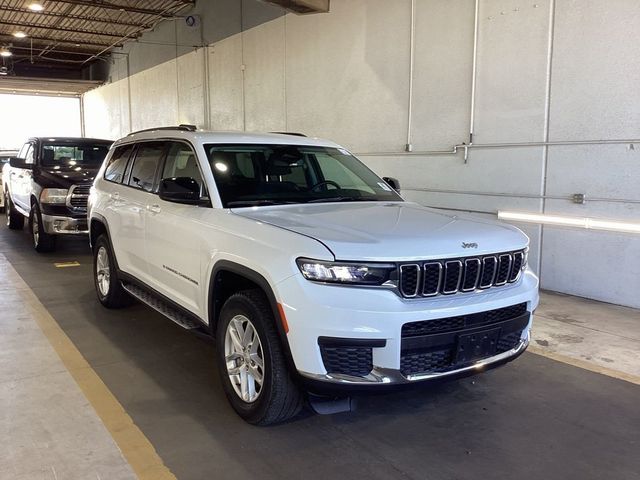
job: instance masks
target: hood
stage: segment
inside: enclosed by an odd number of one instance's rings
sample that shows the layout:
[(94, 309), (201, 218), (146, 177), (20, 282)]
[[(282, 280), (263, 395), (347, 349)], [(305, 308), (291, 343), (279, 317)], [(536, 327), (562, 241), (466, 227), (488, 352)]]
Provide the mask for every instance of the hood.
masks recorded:
[[(251, 219), (273, 225), (317, 239), (329, 248), (337, 260), (372, 261), (393, 261), (422, 260), (470, 256), (522, 249), (528, 245), (528, 237), (516, 228), (502, 223), (462, 217), (408, 202), (363, 202), (353, 203), (309, 204), (233, 209), (233, 213)], [(463, 244), (477, 244), (464, 248)]]
[[(42, 166), (38, 168), (37, 172), (33, 172), (38, 176), (39, 181), (43, 187), (49, 187), (68, 188), (74, 184), (92, 183), (100, 168), (100, 164), (96, 166), (87, 168), (83, 166), (79, 167), (61, 166), (57, 170), (53, 167)], [(80, 167), (80, 171), (75, 169)]]

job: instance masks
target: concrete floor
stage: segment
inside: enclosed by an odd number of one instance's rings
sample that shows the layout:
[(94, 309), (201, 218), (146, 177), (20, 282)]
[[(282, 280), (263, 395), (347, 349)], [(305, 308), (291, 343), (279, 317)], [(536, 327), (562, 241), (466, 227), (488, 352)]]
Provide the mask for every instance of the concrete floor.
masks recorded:
[[(58, 253), (40, 256), (31, 250), (26, 232), (12, 232), (0, 227), (0, 251), (17, 272), (156, 451), (166, 466), (179, 479), (225, 478), (244, 479), (323, 478), (490, 479), (640, 479), (640, 379), (635, 375), (640, 364), (640, 312), (559, 295), (545, 295), (534, 337), (535, 351), (567, 360), (562, 362), (529, 352), (511, 364), (479, 376), (420, 390), (361, 398), (357, 412), (330, 416), (304, 415), (289, 424), (268, 428), (251, 427), (239, 419), (228, 405), (217, 378), (212, 345), (178, 327), (141, 304), (119, 311), (108, 311), (98, 304), (92, 287), (90, 255), (84, 240), (61, 241)], [(21, 316), (15, 301), (7, 306), (4, 295), (0, 299), (3, 338)], [(109, 443), (94, 420), (84, 421), (68, 408), (66, 427), (78, 432), (93, 423), (93, 435), (102, 435), (103, 446)], [(4, 402), (0, 436), (4, 446), (17, 444), (7, 430), (17, 411)], [(51, 460), (66, 462), (69, 473), (76, 453), (59, 443), (61, 456)], [(10, 370), (21, 350), (13, 350), (13, 354), (0, 356), (0, 371)], [(39, 418), (38, 404), (19, 411), (26, 419)], [(54, 262), (78, 261), (78, 267), (56, 268)], [(29, 349), (24, 336), (22, 349), (30, 355), (38, 355), (38, 349)], [(40, 388), (54, 380), (52, 375), (41, 376)], [(115, 465), (120, 463), (111, 446), (107, 455)], [(78, 473), (59, 478), (95, 478)], [(52, 383), (49, 388), (71, 391), (73, 386), (59, 387)], [(9, 461), (30, 462), (25, 456)], [(0, 386), (16, 380), (2, 378)], [(0, 478), (13, 478), (1, 470)], [(51, 478), (27, 475), (19, 478)], [(601, 369), (606, 375), (590, 371)]]

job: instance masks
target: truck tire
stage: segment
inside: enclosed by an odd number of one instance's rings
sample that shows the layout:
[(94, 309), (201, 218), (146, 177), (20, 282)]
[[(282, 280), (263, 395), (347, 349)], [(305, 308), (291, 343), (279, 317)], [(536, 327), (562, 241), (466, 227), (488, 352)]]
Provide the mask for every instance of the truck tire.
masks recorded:
[(29, 220), (29, 226), (34, 248), (37, 252), (42, 253), (51, 252), (55, 250), (57, 236), (46, 233), (43, 226), (42, 217), (38, 204), (34, 203), (31, 209)]
[(97, 296), (102, 305), (111, 309), (121, 308), (132, 304), (132, 298), (124, 289), (118, 276), (115, 258), (113, 253), (107, 236), (103, 234), (98, 237), (93, 248), (93, 271), (94, 283)]
[(24, 217), (14, 208), (12, 203), (10, 197), (9, 193), (5, 191), (5, 207), (6, 223), (9, 229), (16, 230), (21, 230), (24, 226)]
[(303, 395), (291, 379), (274, 321), (272, 310), (263, 292), (258, 289), (241, 291), (231, 296), (223, 305), (217, 326), (216, 345), (218, 367), (225, 393), (234, 410), (247, 422), (256, 425), (268, 425), (283, 422), (292, 418), (300, 412), (303, 404)]

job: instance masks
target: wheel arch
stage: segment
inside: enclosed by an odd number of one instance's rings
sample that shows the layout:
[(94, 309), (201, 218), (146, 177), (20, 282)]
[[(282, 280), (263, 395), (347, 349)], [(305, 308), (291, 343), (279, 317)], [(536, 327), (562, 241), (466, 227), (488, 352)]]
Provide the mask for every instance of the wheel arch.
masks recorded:
[(258, 272), (240, 264), (227, 260), (219, 260), (213, 267), (209, 283), (207, 304), (209, 325), (211, 333), (214, 338), (220, 312), (224, 303), (233, 293), (246, 288), (259, 288), (265, 295), (271, 308), (275, 324), (290, 372), (293, 376), (297, 373), (289, 345), (286, 331), (283, 325), (283, 321), (275, 294), (268, 280)]

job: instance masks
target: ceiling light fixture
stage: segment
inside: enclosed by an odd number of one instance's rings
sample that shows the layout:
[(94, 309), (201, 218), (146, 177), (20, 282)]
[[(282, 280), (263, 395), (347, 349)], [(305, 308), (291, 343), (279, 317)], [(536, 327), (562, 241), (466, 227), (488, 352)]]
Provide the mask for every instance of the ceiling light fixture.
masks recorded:
[(636, 223), (617, 220), (612, 220), (598, 219), (587, 217), (573, 217), (556, 215), (514, 212), (498, 211), (498, 218), (502, 220), (508, 220), (522, 222), (575, 227), (589, 229), (612, 231), (630, 233), (640, 233), (640, 223)]
[(13, 33), (13, 36), (17, 38), (23, 38), (27, 37), (27, 34), (25, 32), (21, 31), (17, 31)]
[(35, 12), (40, 12), (44, 10), (44, 9), (43, 5), (39, 2), (33, 2), (28, 5), (28, 9), (29, 9)]
[(0, 48), (0, 56), (5, 57), (9, 57), (13, 55), (11, 51), (5, 47), (4, 46), (1, 50)]

